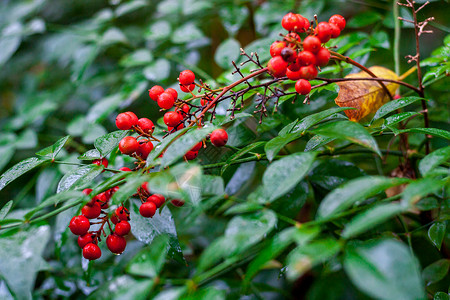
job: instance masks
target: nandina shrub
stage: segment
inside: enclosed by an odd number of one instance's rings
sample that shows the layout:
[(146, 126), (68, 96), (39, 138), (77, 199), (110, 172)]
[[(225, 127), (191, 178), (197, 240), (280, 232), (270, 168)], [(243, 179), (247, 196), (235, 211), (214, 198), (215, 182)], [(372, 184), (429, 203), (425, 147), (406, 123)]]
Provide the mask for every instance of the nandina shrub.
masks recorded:
[[(11, 16), (0, 40), (6, 48), (0, 58), (10, 69), (30, 64), (30, 75), (23, 80), (23, 92), (15, 89), (13, 72), (4, 85), (27, 99), (23, 108), (3, 122), (6, 133), (0, 139), (1, 167), (11, 164), (0, 177), (0, 188), (4, 199), (0, 214), (0, 294), (6, 298), (28, 299), (33, 298), (218, 299), (256, 298), (331, 299), (446, 299), (448, 288), (447, 221), (449, 185), (450, 134), (444, 126), (448, 120), (445, 91), (449, 67), (448, 61), (449, 37), (439, 42), (429, 57), (423, 55), (421, 36), (431, 33), (427, 25), (435, 19), (422, 16), (423, 7), (408, 0), (392, 7), (392, 15), (373, 10), (345, 17), (335, 13), (335, 8), (305, 3), (295, 8), (276, 2), (220, 7), (219, 15), (230, 37), (221, 42), (214, 55), (202, 55), (202, 62), (192, 62), (208, 45), (199, 28), (207, 31), (214, 17), (207, 1), (178, 6), (170, 1), (161, 1), (155, 14), (159, 19), (147, 21), (153, 11), (145, 2), (136, 0), (103, 10), (74, 27), (53, 24), (46, 8), (25, 3), (5, 5)], [(251, 23), (263, 38), (241, 49), (238, 32), (250, 11), (255, 12)], [(22, 38), (32, 45), (53, 45), (55, 53), (27, 61), (36, 50), (18, 44)], [(400, 32), (408, 37), (416, 52), (400, 59)], [(214, 78), (202, 69), (213, 61), (226, 72)], [(175, 12), (191, 18), (194, 14), (200, 21), (176, 26)], [(40, 19), (31, 19), (39, 9), (50, 30), (40, 39), (32, 34), (45, 32)], [(95, 103), (81, 99), (105, 94), (112, 85), (118, 90)], [(360, 28), (377, 23), (369, 35)], [(373, 59), (370, 55), (375, 49), (383, 53)], [(388, 52), (394, 57), (393, 69), (391, 61), (384, 58)], [(71, 67), (71, 77), (66, 77), (67, 62)], [(262, 16), (275, 22), (261, 23)], [(401, 26), (408, 23), (412, 32)], [(13, 21), (26, 24), (23, 29)]]

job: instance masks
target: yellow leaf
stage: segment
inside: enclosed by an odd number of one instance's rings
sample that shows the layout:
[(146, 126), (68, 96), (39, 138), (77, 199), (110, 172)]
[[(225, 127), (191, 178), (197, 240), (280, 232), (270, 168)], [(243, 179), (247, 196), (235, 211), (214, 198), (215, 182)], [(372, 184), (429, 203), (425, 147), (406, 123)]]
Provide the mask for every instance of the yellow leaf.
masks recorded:
[[(351, 121), (359, 121), (374, 114), (381, 106), (390, 100), (389, 96), (377, 81), (372, 81), (360, 80), (358, 81), (349, 81), (337, 82), (339, 89), (338, 97), (334, 100), (336, 104), (341, 107), (352, 107), (357, 108), (354, 110), (346, 110), (345, 112)], [(369, 68), (377, 77), (395, 80), (399, 80), (399, 77), (392, 71), (386, 68), (379, 66), (374, 66)], [(393, 96), (400, 85), (390, 82), (383, 82), (391, 94)], [(370, 78), (371, 76), (362, 70), (361, 72), (347, 75), (345, 78)]]

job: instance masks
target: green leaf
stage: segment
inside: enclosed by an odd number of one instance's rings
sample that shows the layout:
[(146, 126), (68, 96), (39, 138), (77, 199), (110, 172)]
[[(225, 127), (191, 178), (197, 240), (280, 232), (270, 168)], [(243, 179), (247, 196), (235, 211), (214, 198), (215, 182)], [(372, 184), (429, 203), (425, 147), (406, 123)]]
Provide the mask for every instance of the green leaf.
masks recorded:
[(18, 163), (9, 169), (4, 173), (0, 176), (0, 190), (1, 190), (7, 185), (11, 182), (27, 172), (40, 165), (50, 160), (46, 159), (46, 160), (35, 157), (32, 157), (24, 160)]
[(394, 216), (403, 212), (407, 209), (398, 203), (388, 203), (386, 204), (379, 204), (359, 214), (355, 217), (346, 225), (344, 230), (342, 233), (342, 238), (350, 238), (358, 235), (383, 223)]
[(11, 199), (10, 201), (9, 201), (1, 208), (0, 213), (0, 221), (4, 219), (10, 210), (12, 206), (13, 202)]
[(202, 33), (194, 23), (186, 23), (183, 25), (178, 27), (172, 34), (171, 39), (173, 43), (177, 44), (181, 44), (193, 41), (204, 37), (203, 33)]
[(153, 62), (143, 70), (143, 74), (145, 78), (149, 80), (158, 82), (166, 79), (169, 77), (170, 73), (171, 66), (169, 61), (166, 59), (160, 58)]
[(115, 300), (128, 299), (139, 300), (143, 300), (148, 299), (148, 295), (152, 288), (154, 284), (152, 280), (148, 279), (135, 279), (130, 276), (126, 275), (114, 277), (112, 280), (108, 280), (99, 288), (93, 293), (89, 295), (88, 300), (108, 299)]
[(446, 184), (450, 183), (450, 181), (440, 180), (435, 179), (431, 178), (423, 178), (414, 181), (409, 184), (405, 189), (402, 194), (402, 203), (407, 206), (412, 204), (416, 204), (419, 200), (429, 194), (436, 192)]
[(119, 62), (119, 64), (128, 67), (145, 66), (149, 64), (149, 63), (153, 61), (153, 57), (151, 52), (147, 49), (139, 49), (134, 52), (122, 58)]
[(334, 239), (328, 238), (329, 239), (318, 240), (302, 246), (300, 246), (295, 249), (288, 255), (287, 262), (287, 277), (292, 280), (296, 279), (302, 275), (311, 268), (318, 264), (326, 261), (338, 253), (342, 247), (341, 243)]
[(401, 98), (399, 99), (390, 101), (380, 107), (373, 117), (372, 122), (383, 117), (392, 112), (397, 110), (398, 109), (409, 105), (417, 101), (422, 100), (426, 100), (424, 99), (419, 97), (413, 96), (409, 97)]
[(42, 255), (45, 249), (50, 236), (50, 226), (33, 227), (26, 231), (20, 231), (11, 236), (0, 238), (0, 273), (2, 277), (7, 283), (9, 288), (14, 295), (16, 299), (32, 300), (32, 290), (34, 289), (37, 272), (47, 268), (48, 266)]
[(44, 158), (48, 158), (54, 160), (58, 154), (64, 146), (67, 141), (70, 137), (69, 135), (63, 138), (59, 139), (56, 143), (51, 146), (44, 148), (35, 154)]
[(95, 148), (99, 151), (101, 157), (105, 157), (110, 153), (111, 153), (114, 148), (118, 146), (119, 142), (128, 134), (128, 131), (123, 130), (119, 130), (107, 134), (96, 139), (94, 143)]
[(114, 193), (111, 201), (112, 203), (117, 205), (124, 202), (134, 194), (137, 193), (137, 189), (145, 182), (149, 180), (151, 178), (147, 175), (138, 173), (136, 174), (129, 175), (126, 179), (126, 183), (124, 185), (120, 186), (120, 189), (115, 193)]
[(305, 150), (303, 151), (307, 152), (314, 151), (323, 146), (337, 139), (335, 138), (322, 136), (320, 135), (315, 135), (308, 141), (305, 147)]
[(210, 244), (206, 250), (201, 255), (197, 271), (200, 272), (208, 268), (219, 261), (220, 259), (234, 256), (239, 254), (246, 250), (251, 246), (262, 240), (275, 226), (278, 221), (274, 212), (266, 209), (265, 210), (246, 215), (233, 217), (228, 224), (224, 236), (220, 237)]
[(317, 219), (325, 219), (331, 217), (340, 212), (344, 211), (349, 208), (358, 201), (361, 202), (391, 187), (403, 184), (409, 182), (409, 179), (391, 178), (376, 176), (369, 176), (367, 177), (357, 178), (346, 183), (329, 193), (321, 202), (317, 214)]
[(418, 167), (420, 172), (423, 176), (425, 176), (432, 172), (436, 167), (450, 160), (450, 146), (438, 149), (424, 157), (419, 163)]
[(317, 228), (313, 227), (302, 227), (300, 228), (290, 227), (277, 234), (273, 237), (265, 248), (259, 252), (258, 256), (252, 260), (247, 269), (245, 276), (245, 282), (249, 282), (266, 263), (280, 255), (285, 249), (295, 241), (301, 239), (303, 244), (306, 243), (313, 238), (318, 234)]
[(146, 165), (147, 167), (153, 165), (154, 161), (163, 153), (170, 144), (180, 136), (188, 131), (192, 129), (192, 127), (188, 127), (177, 131), (171, 134), (165, 138), (157, 145), (154, 148), (150, 153), (148, 157), (147, 156)]
[(76, 189), (74, 188), (82, 187), (87, 184), (92, 183), (92, 180), (100, 174), (105, 168), (101, 165), (100, 166), (93, 164), (83, 166), (72, 170), (65, 174), (58, 184), (57, 193), (71, 189)]
[(16, 149), (15, 148), (14, 144), (8, 144), (4, 145), (0, 145), (0, 171), (8, 164), (14, 155)]
[(442, 222), (436, 222), (430, 226), (429, 230), (428, 231), (428, 236), (431, 241), (438, 250), (442, 249), (441, 248), (442, 243), (445, 236), (445, 235), (447, 224), (446, 220)]
[(392, 299), (413, 300), (426, 298), (423, 283), (420, 274), (418, 262), (412, 255), (410, 250), (401, 242), (394, 240), (377, 240), (359, 244), (350, 245), (345, 251), (344, 268), (353, 283), (361, 290), (373, 298), (390, 300)]
[(173, 142), (171, 145), (169, 145), (163, 156), (161, 163), (164, 168), (174, 163), (179, 159), (183, 157), (189, 150), (202, 140), (216, 128), (214, 127), (208, 127), (204, 128), (192, 130)]
[(422, 275), (422, 276), (426, 283), (427, 281), (427, 285), (437, 282), (443, 279), (447, 274), (449, 270), (450, 264), (450, 260), (446, 259), (441, 259), (429, 265), (423, 270)]
[(126, 269), (127, 273), (134, 275), (147, 277), (152, 278), (156, 277), (159, 273), (164, 264), (168, 249), (169, 249), (169, 237), (166, 235), (158, 235), (152, 242), (150, 246), (145, 248), (141, 251), (131, 260)]
[(297, 139), (304, 135), (303, 134), (302, 132), (297, 132), (295, 133), (289, 133), (285, 135), (276, 137), (267, 142), (264, 148), (268, 161), (272, 161), (279, 152), (284, 146)]
[(357, 15), (350, 19), (347, 23), (347, 27), (354, 28), (364, 27), (375, 23), (381, 20), (382, 16), (378, 13), (373, 11), (367, 11)]
[(415, 112), (401, 112), (403, 113), (396, 114), (388, 117), (384, 120), (383, 129), (388, 128), (392, 128), (394, 124), (395, 125), (401, 122), (414, 116), (419, 115), (419, 113)]
[(292, 189), (302, 180), (309, 170), (316, 157), (317, 153), (315, 152), (307, 152), (303, 153), (298, 153), (292, 154), (270, 164), (264, 173), (263, 180), (265, 195), (267, 202), (271, 202), (290, 191)]
[(450, 132), (446, 130), (434, 128), (409, 128), (411, 129), (398, 130), (394, 133), (397, 135), (401, 133), (409, 132), (412, 133), (420, 133), (427, 134), (445, 139), (450, 140)]
[(2, 33), (0, 39), (0, 49), (3, 49), (0, 52), (0, 66), (7, 62), (13, 55), (21, 44), (23, 27), (21, 23), (15, 22), (2, 29)]
[(442, 292), (437, 292), (434, 296), (434, 300), (450, 300), (450, 298), (449, 294)]
[(85, 153), (78, 157), (79, 160), (90, 160), (101, 159), (102, 157), (100, 153), (97, 149), (92, 149), (85, 152)]
[(224, 40), (218, 47), (214, 56), (215, 61), (218, 65), (224, 69), (228, 69), (232, 66), (231, 61), (235, 61), (239, 58), (240, 52), (240, 43), (236, 40), (232, 38), (231, 38)]
[(266, 143), (267, 142), (262, 141), (260, 142), (253, 143), (241, 149), (234, 154), (230, 156), (227, 160), (225, 165), (223, 166), (221, 170), (221, 174), (223, 174), (226, 170), (233, 162), (234, 161), (240, 158), (246, 154), (260, 147)]
[(115, 11), (116, 16), (119, 17), (142, 8), (148, 5), (145, 0), (133, 0), (133, 1), (125, 3), (122, 4), (117, 7)]
[(79, 191), (74, 191), (68, 190), (54, 195), (48, 198), (42, 202), (37, 206), (23, 216), (27, 220), (28, 220), (37, 212), (41, 211), (42, 209), (52, 205), (54, 206), (58, 205), (61, 201), (66, 201), (72, 199), (77, 199), (83, 196), (84, 195), (83, 193)]
[(312, 131), (314, 133), (329, 137), (345, 139), (362, 146), (368, 148), (376, 153), (381, 157), (381, 153), (375, 140), (363, 126), (358, 123), (353, 122), (349, 121), (340, 121), (326, 124)]
[(207, 175), (203, 175), (202, 178), (202, 196), (220, 196), (225, 194), (224, 186), (224, 182), (223, 178), (219, 176)]

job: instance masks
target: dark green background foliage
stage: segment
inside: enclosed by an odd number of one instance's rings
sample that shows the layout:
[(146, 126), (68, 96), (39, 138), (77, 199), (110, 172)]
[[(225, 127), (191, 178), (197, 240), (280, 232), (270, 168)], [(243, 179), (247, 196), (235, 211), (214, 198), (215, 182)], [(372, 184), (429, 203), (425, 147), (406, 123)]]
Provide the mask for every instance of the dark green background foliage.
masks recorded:
[[(329, 44), (366, 66), (380, 65), (403, 73), (412, 66), (402, 57), (415, 53), (414, 31), (408, 23), (399, 24), (401, 36), (394, 39), (395, 20), (392, 1), (261, 1), (179, 0), (149, 1), (48, 0), (20, 1), (7, 0), (0, 2), (0, 174), (0, 276), (0, 299), (84, 299), (88, 295), (94, 299), (284, 299), (448, 299), (450, 255), (447, 222), (450, 216), (448, 164), (450, 155), (448, 121), (450, 35), (448, 1), (434, 1), (419, 13), (419, 19), (434, 15), (430, 28), (435, 32), (421, 37), (425, 92), (432, 129), (423, 129), (423, 116), (419, 115), (408, 122), (409, 165), (405, 166), (399, 147), (396, 101), (381, 109), (370, 124), (351, 123), (334, 103), (338, 88), (334, 84), (312, 93), (310, 106), (302, 104), (303, 99), (283, 98), (276, 113), (272, 103), (261, 125), (253, 114), (255, 93), (249, 93), (246, 108), (232, 123), (224, 113), (228, 103), (221, 103), (214, 125), (227, 128), (230, 148), (205, 148), (194, 163), (183, 163), (176, 143), (169, 147), (163, 160), (147, 160), (153, 165), (172, 166), (166, 170), (144, 176), (128, 175), (127, 182), (112, 200), (115, 205), (128, 198), (142, 181), (148, 180), (152, 190), (187, 201), (181, 209), (169, 205), (150, 221), (139, 216), (135, 200), (125, 200), (131, 211), (132, 236), (123, 255), (113, 256), (101, 242), (103, 256), (98, 261), (87, 263), (66, 225), (86, 200), (79, 191), (87, 186), (99, 192), (114, 185), (115, 177), (88, 162), (96, 156), (107, 155), (111, 169), (132, 165), (132, 159), (117, 154), (117, 145), (122, 133), (113, 133), (116, 114), (129, 110), (158, 122), (157, 136), (162, 136), (162, 115), (155, 102), (148, 100), (147, 91), (154, 84), (175, 88), (177, 74), (187, 67), (215, 88), (238, 79), (231, 75), (231, 60), (240, 61), (239, 48), (257, 52), (264, 63), (269, 59), (269, 46), (281, 33), (280, 19), (290, 10), (311, 18), (316, 13), (323, 22), (336, 12), (348, 18), (347, 27), (340, 37)], [(402, 87), (402, 110), (412, 116), (422, 110), (418, 96)], [(332, 64), (322, 70), (321, 76), (342, 77), (356, 70), (349, 64)], [(425, 133), (431, 134), (431, 155), (425, 156)], [(203, 136), (187, 132), (185, 142), (194, 144)], [(411, 19), (410, 10), (400, 7), (400, 15)], [(405, 81), (417, 86), (417, 75), (411, 75)], [(397, 41), (400, 60), (395, 63), (394, 50)], [(174, 180), (178, 183), (178, 190), (166, 189)], [(400, 185), (401, 194), (386, 189)], [(244, 66), (243, 72), (248, 73), (254, 66)], [(292, 92), (292, 83), (284, 87)]]

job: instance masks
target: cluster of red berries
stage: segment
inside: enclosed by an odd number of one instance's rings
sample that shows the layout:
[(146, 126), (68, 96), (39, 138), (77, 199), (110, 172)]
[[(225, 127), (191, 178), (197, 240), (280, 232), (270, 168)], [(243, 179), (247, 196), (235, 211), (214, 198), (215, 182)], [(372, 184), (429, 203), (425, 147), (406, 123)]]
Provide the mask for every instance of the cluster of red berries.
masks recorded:
[[(126, 244), (125, 236), (130, 232), (131, 228), (129, 222), (129, 212), (125, 207), (121, 206), (117, 208), (113, 214), (110, 216), (103, 210), (109, 208), (109, 201), (113, 194), (120, 188), (117, 186), (108, 190), (93, 197), (90, 202), (83, 206), (81, 210), (82, 214), (72, 218), (69, 224), (69, 228), (73, 234), (78, 235), (78, 246), (83, 249), (83, 257), (89, 260), (95, 260), (101, 257), (101, 250), (97, 243), (101, 240), (102, 232), (105, 237), (104, 225), (109, 224), (110, 232), (106, 239), (106, 244), (109, 250), (115, 254), (120, 254), (125, 250)], [(88, 196), (93, 190), (90, 189), (86, 189), (82, 192)], [(92, 225), (101, 225), (97, 230), (90, 230)], [(114, 223), (114, 231), (112, 228), (111, 223)]]
[[(328, 64), (330, 57), (330, 51), (322, 45), (327, 42), (332, 38), (337, 38), (345, 27), (346, 23), (345, 19), (339, 15), (333, 15), (328, 22), (321, 22), (314, 28), (312, 23), (306, 18), (299, 14), (289, 13), (283, 17), (281, 23), (283, 28), (289, 31), (282, 41), (275, 41), (270, 47), (270, 53), (272, 57), (268, 64), (268, 70), (275, 78), (286, 76), (291, 80), (296, 81), (295, 88), (297, 92), (302, 95), (307, 95), (311, 90), (311, 85), (308, 81), (315, 78), (318, 73), (318, 67), (322, 67)], [(302, 32), (308, 35), (302, 40), (300, 36)]]
[(156, 210), (163, 206), (166, 200), (164, 196), (160, 194), (151, 194), (148, 187), (148, 183), (144, 182), (138, 190), (138, 196), (140, 197), (141, 201), (141, 205), (139, 208), (139, 212), (142, 216), (146, 218), (150, 218), (154, 216), (156, 212)]

